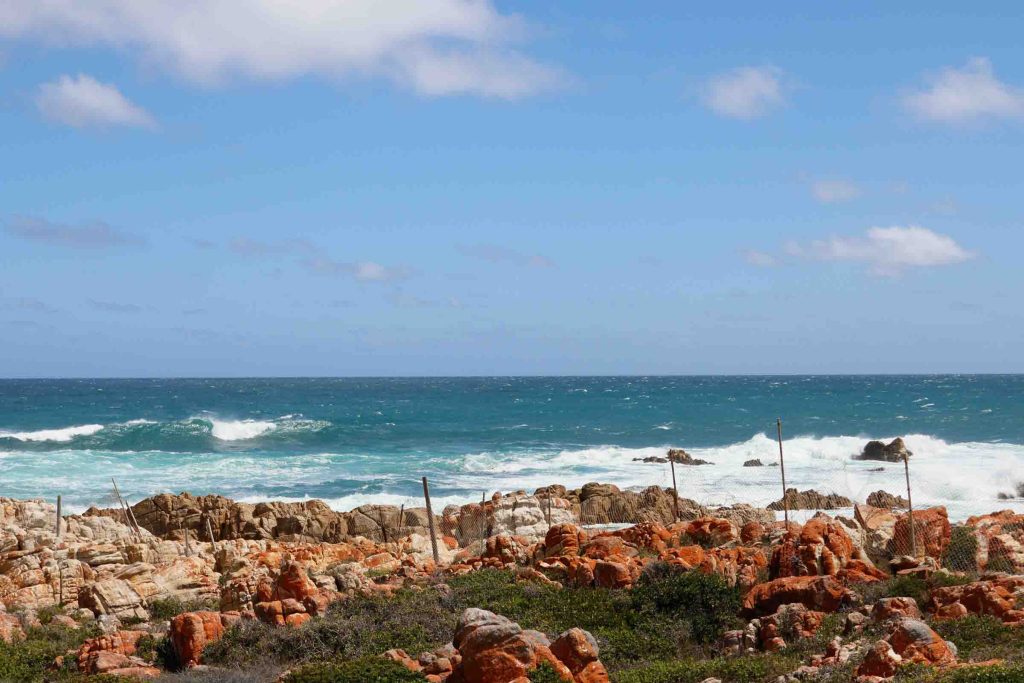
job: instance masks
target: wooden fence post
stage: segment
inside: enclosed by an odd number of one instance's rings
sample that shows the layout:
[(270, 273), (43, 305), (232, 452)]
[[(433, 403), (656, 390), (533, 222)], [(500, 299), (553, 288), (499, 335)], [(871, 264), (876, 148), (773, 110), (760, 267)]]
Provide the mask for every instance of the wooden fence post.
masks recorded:
[(674, 461), (669, 454), (669, 460), (673, 485), (674, 507), (674, 521), (679, 521), (679, 500), (678, 491), (674, 466)]
[(782, 499), (784, 511), (784, 518), (788, 533), (789, 514), (785, 473), (783, 450), (782, 429), (781, 418), (777, 418), (777, 429), (780, 459), (780, 467), (783, 492), (783, 497)]
[(55, 536), (59, 541), (61, 534), (62, 506), (62, 496), (58, 494), (57, 498), (56, 509), (56, 515)]
[(429, 530), (431, 539), (433, 557), (436, 566), (440, 563), (435, 524), (430, 498), (428, 482), (427, 477), (423, 476), (422, 481), (428, 519)]
[(909, 460), (907, 454), (904, 452), (904, 459), (907, 494), (908, 510), (908, 517), (910, 528), (911, 554), (916, 558), (917, 554), (916, 535), (915, 524), (913, 516), (913, 508), (911, 494), (911, 488), (909, 472)]

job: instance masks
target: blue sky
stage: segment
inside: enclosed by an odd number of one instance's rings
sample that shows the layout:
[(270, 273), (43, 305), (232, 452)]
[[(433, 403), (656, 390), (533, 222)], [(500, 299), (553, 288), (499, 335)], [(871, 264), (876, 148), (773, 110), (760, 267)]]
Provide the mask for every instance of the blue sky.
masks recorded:
[(355, 375), (701, 373), (1022, 372), (1024, 335), (1020, 159), (1024, 130), (1024, 64), (1020, 49), (1021, 11), (1015, 4), (881, 3), (789, 9), (746, 3), (689, 9), (682, 3), (497, 3), (454, 0), (255, 0), (251, 3), (92, 0), (88, 3), (0, 1), (0, 376)]

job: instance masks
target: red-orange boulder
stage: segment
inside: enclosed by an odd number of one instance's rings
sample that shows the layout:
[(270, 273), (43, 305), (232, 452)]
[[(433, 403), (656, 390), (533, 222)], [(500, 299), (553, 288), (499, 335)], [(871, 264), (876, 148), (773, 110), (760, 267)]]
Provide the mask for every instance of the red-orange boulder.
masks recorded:
[(208, 611), (181, 613), (171, 620), (169, 635), (173, 649), (182, 666), (190, 667), (200, 663), (202, 652), (207, 645), (217, 641), (222, 637), (225, 629), (220, 613)]

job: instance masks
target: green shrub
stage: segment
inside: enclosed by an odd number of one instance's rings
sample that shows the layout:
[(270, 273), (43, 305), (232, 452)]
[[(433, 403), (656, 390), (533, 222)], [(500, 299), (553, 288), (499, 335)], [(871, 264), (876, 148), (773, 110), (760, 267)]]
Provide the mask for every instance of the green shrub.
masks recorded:
[(870, 604), (880, 599), (890, 597), (908, 597), (914, 599), (921, 607), (928, 601), (928, 583), (922, 578), (915, 575), (895, 576), (888, 580), (872, 583), (858, 584), (852, 588), (858, 592), (864, 603)]
[(958, 619), (933, 623), (933, 627), (944, 639), (952, 641), (958, 648), (958, 658), (962, 661), (983, 661), (996, 658), (1014, 661), (1024, 661), (1024, 629), (1008, 626), (995, 617), (988, 616), (969, 615)]
[(974, 573), (978, 571), (977, 556), (979, 545), (973, 528), (966, 526), (952, 527), (950, 541), (943, 553), (941, 560), (942, 566), (953, 571), (957, 571)]
[(991, 666), (966, 667), (949, 671), (936, 670), (932, 667), (920, 666), (908, 666), (899, 670), (895, 679), (896, 683), (1019, 683), (1024, 680), (1024, 667), (1017, 665), (997, 665)]
[(529, 678), (532, 683), (565, 683), (554, 667), (545, 662), (529, 673)]
[(719, 678), (730, 683), (758, 683), (773, 681), (782, 675), (791, 671), (800, 665), (800, 655), (786, 653), (710, 659), (687, 659), (653, 662), (643, 666), (619, 672), (613, 679), (618, 683), (699, 683), (708, 678)]
[(695, 642), (702, 645), (714, 642), (727, 627), (739, 625), (737, 614), (741, 605), (739, 590), (727, 583), (719, 575), (700, 572), (689, 572), (659, 567), (643, 574), (630, 594), (633, 608), (642, 614), (654, 612), (684, 621), (688, 624), (689, 636)]
[(986, 566), (986, 570), (992, 572), (1002, 572), (1012, 574), (1016, 572), (1016, 568), (1013, 562), (1009, 559), (1003, 556), (998, 556), (994, 557), (990, 557)]
[(410, 671), (401, 664), (378, 656), (361, 658), (341, 663), (327, 662), (320, 662), (304, 665), (288, 674), (284, 679), (285, 683), (422, 683), (426, 680), (421, 674)]
[(217, 611), (219, 607), (218, 602), (212, 599), (183, 601), (175, 596), (151, 601), (148, 606), (148, 611), (152, 619), (158, 621), (165, 621), (185, 612), (206, 611)]
[[(98, 631), (93, 628), (70, 629), (50, 624), (35, 628), (28, 629), (23, 639), (17, 639), (10, 643), (0, 640), (0, 681), (7, 683), (33, 682), (43, 680), (47, 668), (52, 665), (56, 657), (64, 655), (70, 650), (76, 649), (88, 638), (97, 635)], [(76, 680), (78, 677), (71, 667), (73, 658), (68, 658), (65, 671), (53, 672), (46, 676), (55, 680)]]

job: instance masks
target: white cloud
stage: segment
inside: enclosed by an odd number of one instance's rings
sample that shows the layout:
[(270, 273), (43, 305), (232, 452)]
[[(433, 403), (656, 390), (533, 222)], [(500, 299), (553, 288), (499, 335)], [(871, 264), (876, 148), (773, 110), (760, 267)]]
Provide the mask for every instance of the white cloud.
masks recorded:
[(1018, 118), (1024, 116), (1024, 91), (996, 79), (990, 60), (983, 58), (973, 58), (961, 69), (947, 68), (927, 78), (929, 88), (908, 93), (903, 98), (904, 105), (912, 112), (921, 118), (949, 123), (961, 123), (988, 117), (997, 118)]
[(80, 74), (76, 77), (62, 75), (58, 80), (40, 85), (35, 98), (36, 106), (45, 117), (63, 124), (79, 128), (90, 127), (126, 126), (152, 128), (157, 124), (150, 114), (124, 97), (116, 86), (99, 82), (91, 76)]
[(755, 250), (746, 250), (743, 253), (745, 259), (749, 264), (760, 267), (773, 267), (778, 265), (779, 261), (777, 257), (769, 253)]
[(813, 182), (811, 188), (813, 194), (818, 201), (824, 203), (838, 203), (850, 201), (860, 196), (861, 192), (860, 188), (854, 183), (848, 180), (836, 179), (821, 179)]
[(363, 282), (393, 282), (403, 280), (413, 275), (412, 269), (404, 266), (388, 267), (372, 261), (342, 262), (326, 258), (312, 258), (303, 261), (303, 265), (312, 272), (335, 275), (344, 275)]
[(784, 103), (784, 89), (781, 70), (772, 66), (760, 67), (746, 67), (737, 68), (709, 78), (702, 89), (701, 100), (709, 109), (722, 116), (741, 119), (751, 119), (763, 116)]
[(146, 63), (174, 73), (191, 82), (212, 86), (235, 77), (257, 80), (280, 80), (310, 75), (336, 79), (385, 77), (429, 96), (468, 93), (510, 99), (524, 97), (559, 85), (561, 73), (516, 51), (513, 44), (525, 35), (524, 24), (517, 16), (500, 13), (490, 0), (216, 0), (0, 0), (0, 35), (41, 42), (58, 47), (105, 47), (130, 51)]
[(792, 255), (814, 260), (864, 263), (870, 267), (871, 272), (881, 275), (895, 275), (907, 268), (940, 266), (960, 263), (974, 258), (975, 254), (964, 249), (952, 238), (918, 226), (895, 226), (886, 228), (874, 227), (869, 229), (864, 236), (849, 237), (835, 236), (825, 240), (817, 240), (805, 245), (790, 243), (785, 250)]

